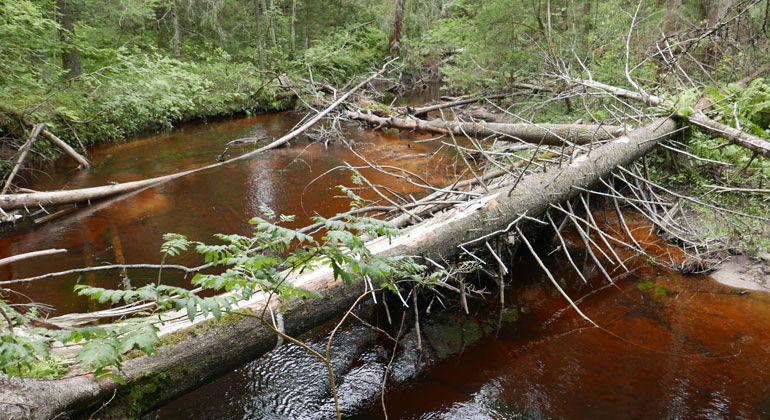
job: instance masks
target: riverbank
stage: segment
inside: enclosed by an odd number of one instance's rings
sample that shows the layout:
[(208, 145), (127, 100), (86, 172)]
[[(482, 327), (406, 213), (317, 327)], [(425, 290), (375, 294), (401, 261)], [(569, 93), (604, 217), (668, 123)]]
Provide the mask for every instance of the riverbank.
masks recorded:
[[(99, 63), (102, 67), (68, 80), (53, 81), (51, 85), (18, 85), (0, 93), (0, 173), (8, 171), (12, 164), (9, 160), (29, 134), (20, 117), (33, 123), (44, 123), (49, 130), (77, 149), (83, 151), (88, 145), (121, 140), (137, 135), (168, 130), (177, 123), (212, 117), (240, 114), (253, 114), (302, 108), (313, 101), (317, 88), (314, 83), (341, 85), (379, 64), (385, 56), (385, 33), (374, 27), (362, 27), (352, 31), (346, 39), (331, 37), (305, 50), (301, 57), (262, 64), (232, 57), (220, 49), (186, 58), (176, 58), (158, 51), (117, 50), (107, 63)], [(33, 145), (33, 155), (38, 162), (54, 159), (59, 150), (42, 138)]]

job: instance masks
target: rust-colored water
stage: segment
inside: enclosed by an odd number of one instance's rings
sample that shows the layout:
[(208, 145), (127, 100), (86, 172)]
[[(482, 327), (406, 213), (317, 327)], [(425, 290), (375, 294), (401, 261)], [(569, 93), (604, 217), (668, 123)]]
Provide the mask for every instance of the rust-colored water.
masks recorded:
[[(572, 310), (526, 254), (510, 262), (514, 270), (505, 302), (520, 308), (520, 319), (466, 348), (463, 353), (432, 366), (412, 381), (389, 385), (386, 396), (389, 418), (404, 418), (713, 419), (753, 419), (770, 418), (770, 296), (761, 293), (740, 294), (705, 277), (683, 276), (634, 258), (627, 263), (634, 270), (610, 287), (582, 250), (580, 238), (572, 232), (567, 238), (574, 258), (590, 282), (584, 285), (559, 251), (545, 259), (564, 288), (604, 330), (591, 328)], [(181, 179), (119, 199), (98, 203), (40, 226), (21, 226), (5, 233), (0, 241), (0, 257), (52, 247), (68, 248), (68, 253), (0, 267), (0, 280), (30, 276), (57, 270), (121, 261), (132, 263), (160, 261), (159, 247), (162, 233), (176, 232), (207, 241), (214, 232), (249, 234), (248, 218), (259, 215), (259, 204), (265, 204), (280, 212), (299, 216), (293, 226), (306, 225), (313, 214), (328, 216), (347, 209), (347, 199), (332, 199), (337, 184), (349, 184), (349, 173), (335, 171), (306, 186), (323, 172), (347, 162), (357, 166), (360, 160), (345, 148), (301, 142), (235, 165)], [(255, 135), (281, 136), (297, 122), (298, 115), (276, 114), (186, 125), (173, 132), (91, 150), (95, 170), (78, 172), (65, 159), (52, 171), (28, 182), (32, 189), (76, 188), (146, 178), (214, 162), (228, 140)], [(285, 347), (185, 396), (152, 414), (150, 418), (176, 419), (189, 418), (236, 419), (271, 417), (328, 418), (329, 394), (323, 388), (323, 372), (306, 353)], [(454, 158), (441, 152), (434, 157), (410, 155), (435, 152), (435, 144), (410, 142), (415, 136), (371, 132), (352, 127), (345, 135), (359, 144), (358, 151), (378, 163), (406, 167), (440, 184), (456, 171)], [(341, 371), (342, 397), (355, 402), (350, 418), (382, 418), (378, 392), (389, 355), (382, 345), (364, 349), (361, 344)], [(118, 271), (95, 275), (62, 277), (16, 286), (32, 300), (55, 305), (57, 313), (88, 310), (88, 303), (72, 294), (74, 283), (86, 282), (107, 287), (120, 287)], [(636, 239), (652, 254), (676, 261), (683, 257), (679, 251), (662, 243), (640, 220), (626, 216)], [(417, 193), (416, 187), (373, 171), (363, 171), (369, 179), (403, 193)], [(600, 224), (624, 237), (613, 212), (594, 214)], [(130, 272), (134, 286), (154, 278), (156, 272)], [(193, 265), (199, 260), (183, 256), (168, 262)], [(359, 332), (346, 339), (353, 343), (370, 333)], [(163, 282), (182, 282), (169, 272)], [(357, 346), (339, 345), (339, 354)], [(618, 249), (622, 259), (631, 254)]]
[[(760, 292), (743, 294), (704, 276), (684, 276), (636, 257), (625, 262), (633, 274), (620, 276), (623, 270), (609, 270), (618, 280), (611, 286), (588, 258), (575, 231), (566, 235), (574, 259), (590, 283), (584, 284), (559, 251), (544, 259), (563, 288), (602, 329), (593, 328), (573, 311), (524, 250), (510, 261), (513, 271), (506, 297), (507, 305), (519, 308), (520, 318), (465, 349), (461, 354), (429, 367), (413, 380), (400, 384), (390, 380), (385, 397), (389, 419), (765, 419), (770, 417), (770, 294)], [(333, 418), (333, 410), (320, 365), (302, 350), (281, 349), (185, 396), (150, 415), (147, 419)], [(346, 419), (384, 419), (379, 393), (392, 344), (385, 340), (362, 352), (340, 350), (339, 360), (354, 360), (349, 368), (337, 374)], [(625, 218), (636, 239), (652, 254), (678, 261), (682, 252), (660, 241), (639, 217), (629, 214)], [(596, 213), (597, 221), (622, 239), (622, 231), (614, 212)], [(552, 247), (546, 237), (540, 241), (542, 256)], [(323, 336), (308, 340), (321, 346)], [(616, 249), (623, 259), (631, 253)]]
[[(212, 241), (215, 233), (250, 234), (249, 218), (261, 215), (259, 206), (263, 204), (280, 213), (298, 216), (290, 227), (306, 226), (313, 215), (332, 216), (348, 209), (349, 199), (334, 198), (340, 195), (337, 185), (351, 186), (349, 171), (337, 170), (318, 178), (327, 171), (346, 164), (359, 165), (363, 162), (345, 146), (311, 144), (304, 138), (290, 146), (270, 151), (252, 159), (202, 173), (195, 174), (127, 196), (98, 203), (40, 226), (20, 226), (0, 237), (0, 257), (49, 248), (66, 248), (67, 254), (37, 258), (0, 267), (0, 280), (23, 278), (60, 270), (118, 262), (137, 263), (159, 263), (161, 258), (159, 248), (164, 232), (182, 233), (195, 240)], [(281, 137), (300, 120), (301, 114), (276, 113), (207, 123), (186, 124), (172, 132), (135, 140), (126, 143), (106, 145), (89, 150), (95, 168), (89, 171), (78, 171), (65, 159), (28, 182), (28, 188), (42, 191), (88, 187), (142, 179), (202, 166), (216, 161), (227, 142), (239, 138), (260, 136)], [(441, 146), (434, 142), (414, 143), (415, 137), (369, 131), (352, 126), (345, 129), (345, 139), (356, 144), (355, 150), (378, 164), (396, 166), (415, 172), (434, 184), (446, 184), (455, 171), (454, 158), (443, 152), (427, 157)], [(72, 287), (79, 282), (110, 288), (122, 287), (118, 270), (48, 279), (13, 286), (33, 301), (54, 305), (57, 314), (89, 310), (87, 300), (73, 296)], [(367, 179), (401, 194), (417, 194), (421, 189), (404, 181), (373, 170), (361, 170)], [(130, 278), (134, 287), (156, 278), (156, 271), (131, 271)], [(195, 265), (201, 262), (193, 255), (169, 259), (168, 263)], [(178, 274), (168, 271), (163, 282), (186, 285)], [(362, 193), (367, 198), (375, 198), (374, 194)]]

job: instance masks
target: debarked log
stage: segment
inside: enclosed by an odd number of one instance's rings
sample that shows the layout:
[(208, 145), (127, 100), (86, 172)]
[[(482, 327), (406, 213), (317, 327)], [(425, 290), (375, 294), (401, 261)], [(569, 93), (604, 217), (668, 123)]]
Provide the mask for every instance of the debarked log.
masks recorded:
[(625, 128), (620, 126), (600, 125), (565, 124), (539, 124), (519, 123), (515, 124), (427, 120), (412, 118), (382, 117), (373, 114), (354, 111), (350, 111), (345, 114), (351, 119), (367, 122), (379, 128), (383, 127), (443, 134), (450, 134), (461, 136), (470, 136), (479, 138), (496, 137), (502, 140), (518, 140), (530, 143), (556, 146), (577, 144), (581, 145), (611, 139), (622, 135), (626, 132)]
[[(275, 334), (254, 317), (233, 314), (228, 321), (215, 321), (198, 317), (193, 324), (186, 320), (172, 322), (162, 327), (164, 334), (173, 333), (181, 335), (156, 354), (128, 360), (124, 363), (125, 385), (109, 379), (96, 380), (91, 374), (56, 380), (25, 379), (0, 377), (0, 418), (45, 418), (80, 415), (86, 417), (101, 407), (104, 401), (111, 401), (110, 405), (98, 413), (99, 418), (121, 417), (138, 415), (171, 400), (260, 355), (272, 348), (276, 342)], [(580, 193), (578, 187), (587, 188), (612, 172), (617, 166), (629, 164), (647, 153), (677, 130), (677, 124), (671, 119), (660, 119), (596, 148), (559, 169), (531, 175), (520, 180), (513, 191), (506, 188), (472, 200), (407, 229), (398, 237), (375, 239), (368, 244), (373, 253), (385, 256), (410, 255), (436, 259), (449, 258), (457, 254), (460, 245), (478, 238), (504, 232), (519, 215), (537, 216), (545, 212), (549, 206), (571, 198)], [(347, 310), (364, 289), (362, 284), (346, 286), (335, 280), (330, 269), (322, 268), (290, 279), (295, 286), (321, 292), (326, 298), (276, 303), (274, 298), (271, 306), (282, 314), (286, 333), (299, 334)], [(265, 304), (265, 296), (256, 296), (239, 307), (260, 313)]]

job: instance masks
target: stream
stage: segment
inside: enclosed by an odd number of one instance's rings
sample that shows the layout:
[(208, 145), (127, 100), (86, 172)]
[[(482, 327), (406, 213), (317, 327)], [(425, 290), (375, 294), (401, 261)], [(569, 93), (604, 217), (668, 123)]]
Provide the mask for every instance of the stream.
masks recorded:
[[(602, 329), (592, 328), (574, 312), (525, 251), (513, 257), (503, 310), (492, 293), (486, 302), (471, 300), (470, 316), (451, 307), (423, 319), (423, 352), (416, 351), (413, 324), (404, 326), (405, 344), (397, 348), (383, 335), (356, 321), (347, 323), (333, 343), (333, 364), (338, 381), (341, 408), (346, 418), (364, 419), (385, 418), (380, 400), (384, 374), (389, 371), (384, 398), (390, 419), (768, 419), (770, 410), (770, 293), (736, 290), (705, 276), (684, 276), (634, 257), (628, 265), (632, 272), (609, 285), (574, 241), (569, 247), (589, 283), (582, 283), (560, 251), (543, 258), (564, 289)], [(69, 252), (0, 266), (0, 280), (28, 277), (54, 271), (112, 263), (159, 263), (161, 236), (168, 232), (182, 233), (195, 240), (210, 241), (214, 233), (250, 234), (249, 218), (262, 215), (260, 204), (297, 217), (288, 227), (306, 226), (313, 215), (330, 216), (348, 209), (348, 198), (340, 198), (336, 185), (352, 186), (349, 170), (326, 171), (345, 164), (360, 165), (362, 160), (344, 145), (300, 141), (249, 160), (183, 178), (124, 197), (104, 201), (41, 224), (26, 222), (5, 230), (0, 241), (0, 257), (49, 248), (66, 248)], [(302, 113), (278, 113), (183, 124), (172, 132), (91, 148), (93, 171), (77, 171), (69, 161), (60, 159), (52, 169), (28, 175), (25, 187), (41, 191), (129, 181), (170, 173), (212, 163), (232, 139), (260, 136), (279, 137), (300, 121)], [(145, 419), (189, 419), (332, 418), (335, 410), (322, 364), (297, 346), (285, 345), (147, 415)], [(435, 185), (450, 182), (464, 168), (463, 162), (428, 136), (371, 131), (348, 125), (344, 135), (366, 159), (414, 171)], [(117, 270), (49, 279), (14, 286), (13, 300), (42, 302), (53, 307), (51, 315), (94, 310), (93, 304), (73, 294), (72, 287), (79, 283), (114, 288), (142, 285), (156, 280), (157, 271), (132, 271), (125, 280)], [(423, 193), (422, 188), (370, 169), (360, 171), (370, 180), (405, 195)], [(677, 254), (677, 250), (664, 243), (630, 215), (640, 239), (658, 254)], [(324, 325), (303, 337), (312, 347), (323, 347), (333, 325)], [(372, 323), (394, 335), (399, 332), (398, 318), (390, 322), (377, 310)], [(200, 260), (194, 255), (182, 255), (166, 262), (195, 266)], [(182, 276), (168, 271), (162, 281), (184, 286)], [(617, 222), (609, 214), (598, 213), (594, 216), (608, 227)], [(539, 239), (540, 250), (550, 246), (546, 238)]]

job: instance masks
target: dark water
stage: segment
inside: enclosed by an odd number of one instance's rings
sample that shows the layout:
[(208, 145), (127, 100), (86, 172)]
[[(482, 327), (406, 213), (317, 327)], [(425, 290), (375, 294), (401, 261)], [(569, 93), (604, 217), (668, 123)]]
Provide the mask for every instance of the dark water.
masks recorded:
[[(361, 165), (362, 161), (344, 145), (312, 143), (302, 138), (291, 146), (270, 151), (252, 159), (202, 173), (198, 173), (127, 196), (98, 203), (39, 226), (22, 225), (5, 233), (0, 240), (0, 257), (49, 248), (66, 248), (68, 253), (28, 260), (0, 267), (0, 280), (24, 278), (49, 272), (110, 263), (160, 263), (159, 249), (164, 232), (182, 233), (195, 240), (211, 241), (214, 233), (249, 234), (252, 230), (249, 219), (261, 215), (260, 205), (265, 205), (280, 213), (297, 216), (296, 221), (285, 226), (294, 228), (308, 225), (313, 215), (329, 217), (349, 209), (349, 199), (340, 197), (339, 185), (351, 186), (351, 171), (337, 170), (321, 174), (346, 164)], [(94, 167), (91, 171), (77, 171), (69, 161), (62, 159), (56, 167), (38, 175), (25, 186), (39, 191), (79, 188), (143, 179), (211, 164), (222, 152), (227, 142), (238, 138), (264, 136), (276, 138), (286, 133), (300, 120), (301, 114), (276, 113), (207, 123), (186, 124), (170, 133), (94, 148), (90, 152)], [(446, 184), (456, 174), (455, 158), (443, 151), (427, 156), (441, 147), (437, 142), (413, 143), (414, 135), (400, 135), (369, 131), (351, 125), (344, 130), (346, 140), (356, 144), (355, 150), (373, 162), (402, 168), (417, 173), (436, 185)], [(88, 301), (72, 296), (73, 285), (84, 282), (102, 287), (117, 288), (122, 285), (119, 271), (109, 271), (49, 279), (13, 286), (33, 301), (54, 305), (57, 314), (90, 310)], [(366, 168), (360, 172), (369, 180), (404, 195), (420, 193), (421, 189), (400, 179)], [(157, 272), (131, 271), (129, 276), (134, 287), (156, 279)], [(198, 265), (201, 260), (192, 255), (168, 259), (167, 263)], [(167, 271), (163, 282), (187, 285), (177, 274)], [(364, 197), (376, 199), (374, 194), (363, 192)], [(231, 152), (243, 153), (249, 147)]]
[[(651, 265), (639, 257), (626, 264), (634, 271), (610, 286), (591, 264), (581, 264), (585, 256), (574, 241), (572, 251), (590, 283), (582, 283), (558, 252), (545, 261), (567, 292), (603, 330), (591, 327), (571, 309), (526, 253), (513, 259), (514, 269), (506, 296), (507, 306), (517, 309), (520, 318), (497, 329), (496, 316), (486, 313), (497, 304), (495, 298), (474, 316), (451, 315), (431, 326), (431, 317), (423, 316), (423, 339), (435, 354), (460, 339), (461, 344), (456, 355), (426, 363), (422, 370), (411, 369), (407, 350), (396, 352), (385, 395), (388, 419), (770, 419), (770, 296), (766, 293), (741, 294), (704, 276), (685, 276)], [(150, 419), (187, 419), (334, 418), (333, 405), (322, 364), (297, 346), (284, 346), (146, 416)], [(392, 346), (387, 339), (372, 340), (369, 328), (353, 321), (335, 345), (335, 367), (343, 417), (357, 419), (385, 418), (379, 397)], [(650, 234), (637, 220), (631, 226), (651, 254), (676, 260), (682, 255)], [(321, 348), (328, 334), (320, 333), (307, 339), (314, 347)], [(618, 229), (611, 216), (605, 215), (609, 230)], [(395, 334), (396, 327), (380, 320), (381, 326)]]
[[(406, 349), (397, 352), (385, 390), (389, 419), (492, 418), (563, 419), (770, 419), (770, 296), (760, 293), (740, 294), (705, 277), (686, 277), (648, 264), (640, 257), (628, 265), (635, 271), (610, 286), (589, 263), (575, 240), (571, 250), (590, 282), (583, 285), (558, 251), (545, 259), (565, 289), (604, 330), (589, 327), (568, 305), (525, 253), (514, 257), (506, 302), (520, 314), (517, 321), (497, 327), (495, 297), (487, 305), (475, 304), (471, 318), (450, 313), (446, 319), (423, 316), (426, 346), (441, 354), (441, 336), (461, 346), (459, 354), (417, 358)], [(115, 262), (159, 262), (161, 234), (174, 231), (204, 241), (216, 232), (249, 234), (248, 218), (260, 215), (260, 203), (282, 213), (298, 215), (294, 227), (305, 225), (313, 214), (328, 216), (347, 209), (347, 199), (334, 198), (336, 185), (350, 185), (348, 171), (335, 171), (307, 185), (330, 168), (361, 162), (345, 147), (309, 143), (302, 140), (287, 148), (274, 150), (246, 162), (187, 177), (116, 200), (99, 203), (39, 226), (23, 225), (6, 232), (0, 240), (0, 257), (52, 247), (68, 248), (68, 253), (0, 267), (0, 280), (30, 276), (57, 270)], [(298, 347), (287, 345), (163, 407), (147, 418), (186, 419), (330, 418), (334, 414), (327, 380), (319, 363)], [(92, 149), (94, 171), (76, 171), (66, 159), (47, 175), (40, 174), (26, 185), (34, 189), (74, 188), (140, 179), (209, 164), (222, 152), (225, 143), (236, 138), (258, 135), (281, 136), (299, 120), (299, 114), (275, 114), (186, 125), (170, 133)], [(334, 364), (343, 411), (349, 419), (385, 418), (379, 401), (383, 377), (391, 355), (392, 343), (363, 325), (351, 321), (334, 344)], [(413, 170), (435, 183), (447, 182), (459, 169), (453, 156), (442, 152), (426, 157), (440, 147), (436, 143), (414, 143), (414, 133), (390, 134), (349, 127), (345, 134), (369, 160)], [(96, 275), (61, 277), (15, 287), (33, 300), (54, 305), (57, 313), (88, 310), (88, 302), (73, 296), (72, 286), (79, 282), (119, 288), (119, 272), (107, 272)], [(651, 235), (641, 221), (636, 221), (635, 232), (653, 254), (678, 259), (678, 251)], [(398, 179), (372, 171), (362, 171), (371, 180), (405, 194), (419, 194), (419, 189)], [(154, 279), (155, 272), (130, 272), (133, 286)], [(305, 338), (314, 346), (323, 347), (328, 328)], [(168, 262), (192, 265), (200, 261), (187, 255)], [(612, 230), (618, 230), (611, 215), (596, 214)], [(379, 325), (394, 335), (398, 327), (379, 319)], [(163, 282), (183, 282), (169, 273)], [(539, 246), (547, 253), (550, 245), (546, 237)]]

